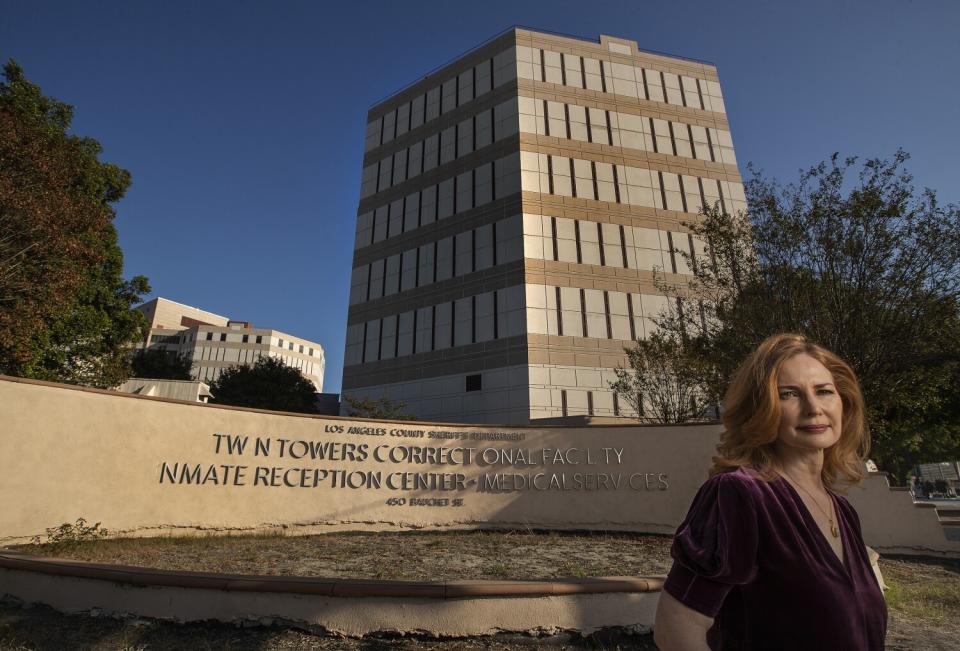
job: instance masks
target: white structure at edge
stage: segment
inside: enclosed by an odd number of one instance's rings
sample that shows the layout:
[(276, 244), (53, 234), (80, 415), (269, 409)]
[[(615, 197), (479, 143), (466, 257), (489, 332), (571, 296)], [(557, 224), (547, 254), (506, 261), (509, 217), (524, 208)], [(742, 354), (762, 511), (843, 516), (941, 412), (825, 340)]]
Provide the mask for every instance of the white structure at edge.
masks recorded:
[(318, 343), (271, 329), (256, 328), (250, 323), (236, 320), (162, 298), (157, 298), (138, 307), (150, 322), (150, 332), (146, 341), (141, 344), (140, 349), (165, 350), (173, 354), (185, 355), (192, 360), (191, 374), (195, 379), (208, 383), (216, 380), (224, 369), (240, 364), (251, 365), (264, 356), (276, 357), (288, 366), (297, 369), (314, 384), (317, 392), (321, 392), (325, 365), (324, 350)]

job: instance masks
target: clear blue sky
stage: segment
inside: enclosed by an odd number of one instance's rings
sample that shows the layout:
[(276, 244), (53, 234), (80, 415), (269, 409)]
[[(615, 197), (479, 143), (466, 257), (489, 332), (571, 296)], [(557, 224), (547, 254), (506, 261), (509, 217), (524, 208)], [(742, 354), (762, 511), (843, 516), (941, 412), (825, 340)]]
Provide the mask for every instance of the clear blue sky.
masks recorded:
[(636, 40), (642, 48), (707, 60), (717, 65), (741, 168), (750, 160), (780, 180), (795, 180), (798, 171), (834, 153), (888, 157), (900, 146), (912, 154), (911, 168), (919, 185), (938, 189), (942, 201), (959, 202), (960, 92), (956, 71), (960, 61), (960, 1), (946, 0), (671, 1), (620, 1), (346, 2), (336, 8), (321, 2), (35, 2), (0, 0), (0, 59), (16, 58), (46, 93), (76, 106), (74, 132), (98, 139), (105, 146), (102, 158), (132, 171), (133, 185), (116, 210), (127, 275), (148, 275), (156, 295), (321, 342), (327, 354), (325, 390), (339, 392), (365, 117), (369, 105), (514, 24), (595, 39), (602, 33)]

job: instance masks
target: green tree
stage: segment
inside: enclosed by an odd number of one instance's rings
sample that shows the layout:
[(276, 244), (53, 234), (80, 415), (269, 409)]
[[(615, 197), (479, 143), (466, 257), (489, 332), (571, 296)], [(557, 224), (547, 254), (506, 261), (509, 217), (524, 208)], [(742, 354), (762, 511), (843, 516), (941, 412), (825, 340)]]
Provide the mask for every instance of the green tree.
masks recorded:
[(681, 301), (659, 317), (658, 325), (694, 346), (708, 363), (702, 379), (718, 397), (743, 357), (765, 337), (776, 332), (798, 332), (836, 352), (854, 366), (865, 394), (873, 440), (872, 458), (902, 481), (911, 467), (931, 455), (956, 456), (960, 451), (960, 417), (955, 406), (957, 368), (960, 358), (960, 208), (939, 203), (933, 190), (916, 190), (904, 166), (909, 156), (899, 150), (892, 160), (868, 160), (852, 175), (857, 159), (834, 157), (802, 173), (798, 183), (782, 186), (754, 170), (745, 187), (751, 214), (730, 216), (715, 206), (687, 226), (706, 246), (705, 256), (691, 262), (695, 274), (688, 286), (670, 285), (661, 275), (658, 286)]
[(640, 420), (661, 423), (677, 423), (713, 417), (710, 409), (717, 403), (703, 377), (709, 370), (708, 363), (679, 337), (671, 333), (658, 331), (650, 335), (647, 339), (637, 340), (632, 348), (626, 348), (629, 369), (619, 367), (614, 370), (618, 379), (610, 384), (611, 389), (631, 407)]
[(296, 369), (285, 365), (278, 357), (260, 357), (253, 366), (238, 365), (229, 367), (210, 386), (212, 396), (210, 403), (281, 411), (307, 413), (316, 413), (316, 390), (313, 384)]
[(343, 399), (347, 405), (347, 416), (362, 418), (390, 420), (416, 420), (416, 416), (405, 412), (406, 403), (399, 401), (394, 401), (383, 396), (377, 399), (367, 397), (359, 398), (344, 394)]
[(145, 349), (136, 351), (132, 357), (132, 377), (174, 380), (188, 380), (192, 379), (191, 373), (192, 361), (187, 355), (178, 355), (172, 352), (161, 349)]
[(55, 99), (44, 96), (38, 86), (28, 81), (15, 61), (4, 65), (4, 82), (0, 84), (0, 373), (105, 387), (117, 385), (129, 376), (130, 368), (126, 347), (146, 336), (148, 325), (143, 316), (132, 308), (149, 289), (146, 278), (139, 276), (127, 281), (122, 278), (122, 255), (112, 221), (115, 216), (113, 206), (123, 195), (130, 183), (130, 174), (115, 165), (99, 161), (101, 148), (97, 140), (68, 134), (74, 108)]

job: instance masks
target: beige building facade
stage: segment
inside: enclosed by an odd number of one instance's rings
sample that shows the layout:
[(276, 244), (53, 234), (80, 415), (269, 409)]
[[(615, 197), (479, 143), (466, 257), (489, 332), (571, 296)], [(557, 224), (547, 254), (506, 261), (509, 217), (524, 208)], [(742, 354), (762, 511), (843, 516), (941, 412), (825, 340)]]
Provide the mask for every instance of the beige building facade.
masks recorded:
[(683, 285), (704, 248), (683, 224), (695, 220), (702, 206), (719, 203), (731, 213), (746, 207), (716, 68), (710, 64), (644, 52), (632, 41), (605, 36), (595, 42), (514, 28), (369, 109), (354, 252), (344, 366), (343, 394), (401, 399), (418, 418), (458, 422), (518, 423), (575, 415), (609, 417), (632, 416), (609, 389), (615, 366), (625, 364), (624, 347), (649, 334), (668, 299), (654, 286), (654, 274)]
[(196, 380), (206, 383), (215, 381), (225, 369), (238, 364), (252, 365), (260, 358), (266, 356), (279, 358), (288, 366), (296, 368), (315, 385), (317, 392), (322, 391), (325, 361), (323, 348), (318, 343), (271, 329), (254, 327), (251, 323), (236, 320), (162, 298), (157, 298), (138, 307), (150, 323), (150, 334), (140, 348), (165, 350), (173, 354), (186, 355), (192, 362), (191, 373)]

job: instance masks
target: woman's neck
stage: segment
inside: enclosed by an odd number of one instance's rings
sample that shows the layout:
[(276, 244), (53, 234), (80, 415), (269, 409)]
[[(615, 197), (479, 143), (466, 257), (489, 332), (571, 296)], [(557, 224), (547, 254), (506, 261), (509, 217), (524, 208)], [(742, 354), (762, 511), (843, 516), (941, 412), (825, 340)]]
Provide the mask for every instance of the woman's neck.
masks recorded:
[(820, 490), (823, 485), (822, 478), (824, 455), (822, 450), (800, 451), (777, 448), (775, 454), (779, 473), (784, 474), (795, 483), (799, 483), (806, 488)]

